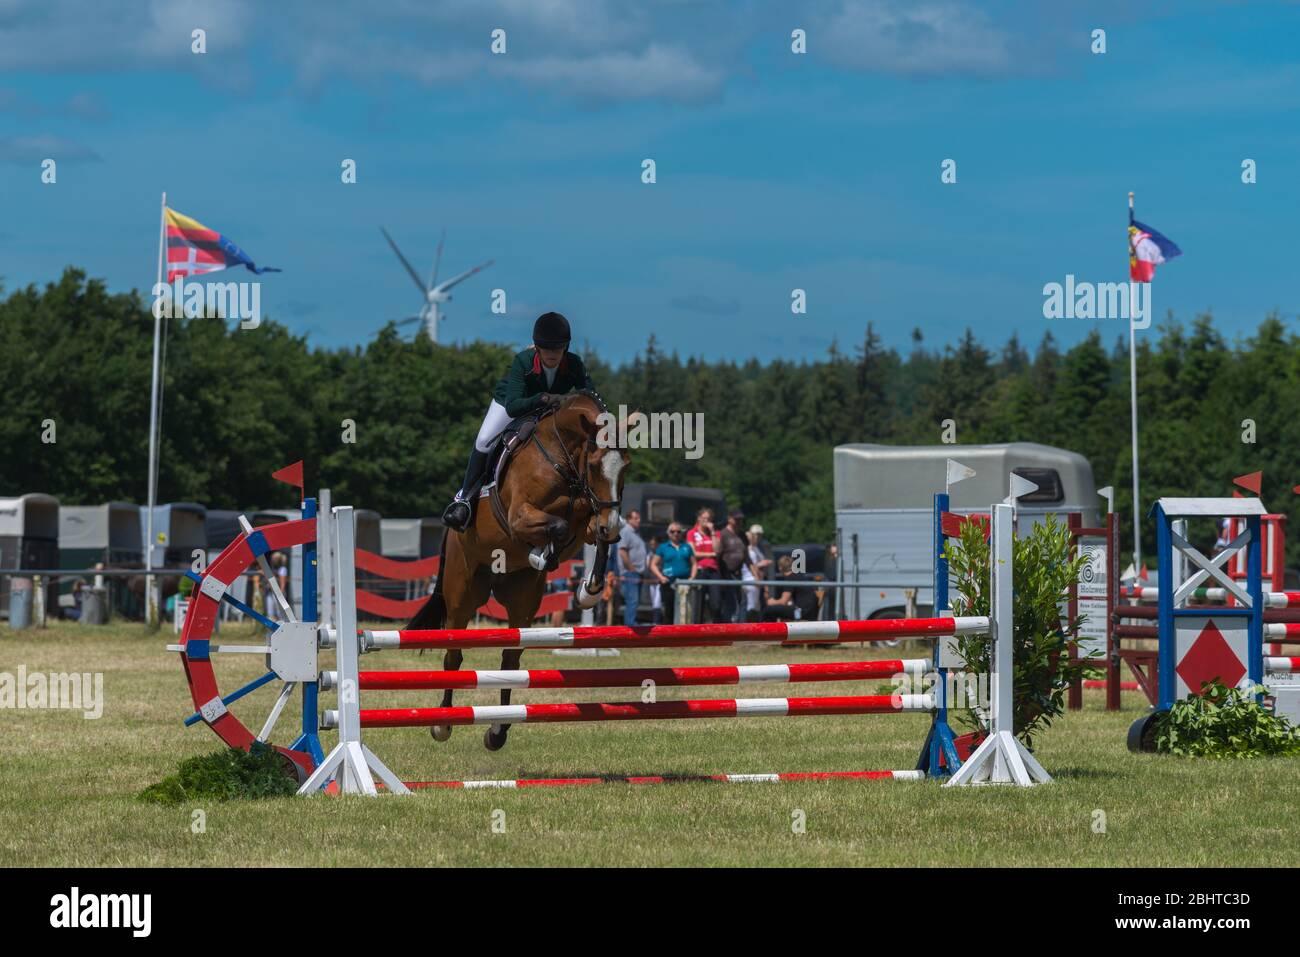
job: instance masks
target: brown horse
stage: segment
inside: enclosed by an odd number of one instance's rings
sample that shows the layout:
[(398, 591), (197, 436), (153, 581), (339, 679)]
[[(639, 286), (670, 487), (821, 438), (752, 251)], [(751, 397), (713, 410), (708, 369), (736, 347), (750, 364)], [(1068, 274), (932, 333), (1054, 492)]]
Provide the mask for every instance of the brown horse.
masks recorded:
[[(526, 627), (533, 622), (546, 588), (546, 573), (530, 564), (530, 550), (549, 549), (552, 565), (575, 556), (584, 543), (598, 545), (596, 562), (576, 598), (580, 607), (592, 608), (601, 594), (609, 545), (617, 540), (621, 526), (619, 508), (628, 457), (621, 449), (603, 447), (597, 442), (604, 405), (592, 393), (578, 392), (565, 397), (554, 411), (546, 412), (508, 464), (499, 487), (501, 519), (489, 501), (479, 500), (471, 523), (464, 533), (449, 531), (443, 543), (441, 566), (434, 593), (408, 624), (408, 630), (464, 628), (491, 594), (508, 610), (510, 627)], [(505, 745), (509, 724), (489, 726), (484, 735), (485, 747), (494, 751)], [(518, 669), (523, 649), (504, 649), (500, 668)], [(462, 650), (452, 649), (445, 653), (444, 669), (459, 670), (463, 657)], [(435, 740), (445, 741), (451, 736), (452, 726), (434, 726), (430, 731)], [(451, 707), (454, 692), (445, 690), (441, 706)], [(510, 704), (511, 690), (500, 691), (501, 705)]]

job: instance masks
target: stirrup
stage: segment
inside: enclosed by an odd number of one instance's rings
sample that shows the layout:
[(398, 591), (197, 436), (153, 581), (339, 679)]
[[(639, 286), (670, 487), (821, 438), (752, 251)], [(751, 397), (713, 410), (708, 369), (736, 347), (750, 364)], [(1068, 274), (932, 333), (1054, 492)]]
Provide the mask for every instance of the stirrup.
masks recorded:
[(554, 570), (559, 564), (555, 561), (554, 544), (549, 544), (544, 547), (536, 547), (529, 551), (529, 563), (536, 571), (547, 571)]
[(464, 499), (458, 496), (447, 507), (444, 511), (442, 517), (444, 525), (458, 532), (464, 532), (473, 518), (472, 504)]

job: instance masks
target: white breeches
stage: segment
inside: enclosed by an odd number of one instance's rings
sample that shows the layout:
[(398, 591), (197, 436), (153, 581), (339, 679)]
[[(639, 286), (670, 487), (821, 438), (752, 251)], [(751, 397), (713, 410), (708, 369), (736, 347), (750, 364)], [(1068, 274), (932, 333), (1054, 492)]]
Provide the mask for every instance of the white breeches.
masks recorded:
[(512, 420), (505, 407), (494, 399), (488, 409), (475, 441), (475, 447), (478, 452), (486, 453), (495, 439), (500, 435)]

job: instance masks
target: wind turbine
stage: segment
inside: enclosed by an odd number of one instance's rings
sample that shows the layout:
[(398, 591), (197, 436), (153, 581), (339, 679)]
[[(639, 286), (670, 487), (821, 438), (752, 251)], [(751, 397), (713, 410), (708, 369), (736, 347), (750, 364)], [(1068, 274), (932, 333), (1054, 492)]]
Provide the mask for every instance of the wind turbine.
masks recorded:
[(453, 299), (449, 291), (456, 285), (493, 264), (495, 260), (489, 260), (439, 285), (437, 278), (445, 237), (445, 228), (443, 229), (429, 281), (425, 284), (385, 228), (381, 226), (381, 231), (390, 246), (422, 294), (424, 301), (419, 314), (398, 321), (396, 325), (401, 326), (421, 322), (432, 343), (438, 341), (438, 323), (443, 316), (439, 306)]

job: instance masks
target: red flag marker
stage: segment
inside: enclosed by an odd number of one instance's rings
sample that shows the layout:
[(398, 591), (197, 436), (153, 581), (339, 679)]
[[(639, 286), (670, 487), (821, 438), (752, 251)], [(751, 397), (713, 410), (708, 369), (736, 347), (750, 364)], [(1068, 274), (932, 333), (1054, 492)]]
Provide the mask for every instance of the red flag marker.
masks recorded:
[(272, 477), (277, 480), (294, 486), (299, 489), (301, 499), (305, 494), (305, 488), (303, 474), (303, 459), (272, 473)]
[(1252, 492), (1257, 496), (1260, 495), (1262, 480), (1262, 470), (1233, 478), (1233, 484)]

